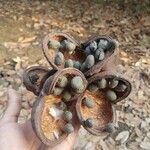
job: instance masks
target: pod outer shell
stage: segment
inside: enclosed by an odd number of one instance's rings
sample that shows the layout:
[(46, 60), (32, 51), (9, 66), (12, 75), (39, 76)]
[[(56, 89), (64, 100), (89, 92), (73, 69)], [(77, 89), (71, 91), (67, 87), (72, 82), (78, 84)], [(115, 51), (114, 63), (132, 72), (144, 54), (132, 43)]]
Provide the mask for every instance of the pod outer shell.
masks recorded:
[[(44, 55), (52, 68), (56, 70), (58, 70), (64, 68), (64, 66), (58, 66), (54, 63), (54, 59), (57, 52), (57, 50), (54, 50), (52, 47), (51, 50), (49, 50), (48, 45), (48, 43), (50, 39), (54, 39), (60, 42), (63, 40), (67, 39), (72, 42), (72, 43), (76, 45), (77, 49), (78, 50), (78, 48), (80, 49), (79, 47), (80, 45), (73, 37), (65, 33), (61, 32), (52, 32), (47, 35), (45, 37), (42, 44), (42, 47)], [(71, 57), (69, 56), (73, 57), (73, 56), (68, 54), (67, 58)], [(77, 54), (78, 52), (77, 50)], [(66, 60), (66, 57), (65, 58)]]
[(111, 37), (107, 36), (94, 36), (96, 37), (92, 37), (87, 41), (81, 44), (82, 49), (85, 49), (87, 45), (88, 46), (92, 41), (100, 40), (98, 39), (104, 39), (109, 41), (111, 45), (108, 48), (108, 52), (106, 52), (105, 57), (102, 61), (100, 61), (93, 66), (88, 70), (85, 73), (84, 71), (85, 76), (89, 78), (90, 77), (93, 75), (98, 73), (102, 71), (115, 70), (115, 69), (117, 65), (116, 65), (118, 61), (118, 49), (116, 45), (116, 42), (114, 40), (113, 41)]
[[(39, 94), (42, 89), (44, 83), (48, 77), (55, 73), (55, 70), (50, 70), (44, 67), (38, 66), (33, 66), (35, 67), (31, 67), (25, 70), (23, 74), (23, 83), (27, 89), (28, 90), (32, 92), (36, 95), (40, 95)], [(30, 79), (29, 77), (31, 73), (38, 73), (36, 74), (40, 76), (40, 78), (37, 84), (35, 84), (31, 83)]]
[(64, 133), (60, 138), (54, 141), (52, 141), (44, 136), (44, 135), (41, 128), (41, 117), (44, 105), (44, 103), (43, 96), (45, 95), (40, 94), (42, 95), (39, 95), (33, 105), (31, 116), (31, 121), (33, 129), (39, 139), (45, 144), (51, 147), (53, 147), (60, 143), (66, 138), (67, 138), (68, 135)]
[[(76, 106), (76, 110), (78, 118), (82, 126), (90, 133), (97, 136), (101, 136), (104, 135), (108, 133), (107, 130), (107, 126), (110, 122), (111, 123), (115, 124), (116, 122), (116, 113), (115, 108), (110, 104), (112, 103), (107, 103), (106, 106), (108, 108), (103, 111), (107, 111), (109, 109), (111, 112), (110, 116), (106, 115), (107, 116), (109, 117), (112, 116), (108, 123), (107, 123), (104, 125), (98, 128), (93, 128), (95, 127), (90, 128), (86, 127), (85, 123), (83, 122), (85, 121), (83, 116), (82, 115), (81, 111), (82, 99), (84, 97), (81, 97), (85, 95), (83, 94), (77, 101)], [(107, 118), (102, 118), (107, 120), (109, 119)], [(89, 117), (90, 119), (90, 116)]]

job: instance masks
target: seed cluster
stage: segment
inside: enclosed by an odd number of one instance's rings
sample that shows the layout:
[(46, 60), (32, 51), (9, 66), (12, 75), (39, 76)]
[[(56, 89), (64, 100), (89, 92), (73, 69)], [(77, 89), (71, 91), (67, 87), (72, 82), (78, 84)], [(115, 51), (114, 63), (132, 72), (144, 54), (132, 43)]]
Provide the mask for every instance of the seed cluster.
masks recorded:
[(111, 101), (111, 102), (115, 102), (118, 98), (120, 94), (120, 93), (125, 92), (126, 88), (127, 88), (126, 84), (121, 81), (122, 80), (117, 79), (113, 78), (115, 79), (111, 78), (107, 79), (108, 78), (102, 78), (98, 80), (89, 84), (88, 89), (90, 92), (97, 92), (99, 90), (104, 91), (107, 99)]
[(56, 40), (53, 40), (51, 39), (48, 44), (48, 47), (51, 48), (56, 49), (58, 52), (55, 57), (54, 59), (54, 63), (58, 66), (61, 66), (63, 63), (65, 68), (72, 67), (74, 66), (74, 62), (70, 59), (69, 59), (65, 61), (64, 54), (62, 54), (66, 51), (68, 54), (72, 54), (74, 51), (76, 47), (76, 45), (68, 39), (63, 40), (60, 42)]
[(110, 45), (109, 41), (106, 39), (98, 39), (98, 40), (90, 42), (86, 47), (84, 51), (86, 55), (86, 59), (85, 60), (81, 66), (80, 70), (83, 72), (86, 71), (96, 64), (96, 63), (101, 61), (104, 60), (105, 56)]
[(85, 87), (84, 82), (83, 84), (83, 79), (79, 76), (75, 76), (71, 78), (68, 76), (69, 77), (65, 76), (61, 76), (58, 80), (55, 87), (53, 89), (52, 93), (54, 96), (58, 96), (62, 95), (62, 99), (65, 103), (66, 102), (70, 101), (72, 97), (76, 94), (78, 94), (82, 93)]
[(54, 60), (54, 62), (58, 67), (64, 64), (65, 69), (66, 68), (70, 67), (79, 69), (80, 71), (84, 72), (88, 70), (98, 62), (104, 60), (106, 54), (109, 49), (109, 48), (111, 44), (108, 40), (109, 39), (103, 38), (101, 38), (94, 41), (92, 41), (85, 47), (83, 51), (86, 57), (83, 63), (80, 62), (72, 59), (69, 59), (65, 60), (64, 53), (62, 50), (65, 50), (68, 54), (72, 54), (75, 50), (76, 49), (76, 45), (69, 40), (67, 40), (67, 39), (60, 42), (56, 41), (57, 40), (52, 40), (48, 43), (49, 47), (50, 47), (54, 48), (58, 50), (58, 52), (55, 57)]

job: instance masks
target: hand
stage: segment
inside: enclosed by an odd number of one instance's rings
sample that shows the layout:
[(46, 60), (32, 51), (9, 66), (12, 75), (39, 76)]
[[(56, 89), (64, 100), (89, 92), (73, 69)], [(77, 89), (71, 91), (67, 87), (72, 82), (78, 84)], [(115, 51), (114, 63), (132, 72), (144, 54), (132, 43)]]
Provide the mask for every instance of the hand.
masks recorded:
[(16, 93), (16, 91), (11, 88), (9, 89), (8, 90), (8, 105), (4, 115), (0, 121), (0, 150), (44, 150), (63, 150), (61, 149), (67, 150), (71, 150), (75, 142), (75, 141), (79, 127), (79, 125), (77, 125), (77, 126), (74, 133), (70, 134), (63, 142), (52, 148), (49, 147), (43, 144), (38, 138), (33, 131), (30, 120), (23, 124), (18, 124), (17, 122), (18, 118), (21, 108), (21, 100), (20, 96)]

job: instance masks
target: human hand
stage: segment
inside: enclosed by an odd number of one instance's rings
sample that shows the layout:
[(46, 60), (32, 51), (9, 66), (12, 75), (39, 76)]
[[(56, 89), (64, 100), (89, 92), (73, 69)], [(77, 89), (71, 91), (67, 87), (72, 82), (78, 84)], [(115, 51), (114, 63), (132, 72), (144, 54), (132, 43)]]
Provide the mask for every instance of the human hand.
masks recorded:
[(17, 122), (18, 118), (21, 108), (21, 97), (18, 95), (16, 91), (11, 88), (9, 88), (8, 91), (8, 105), (4, 115), (0, 121), (0, 150), (44, 150), (71, 150), (75, 142), (77, 134), (79, 129), (79, 125), (77, 123), (74, 133), (71, 134), (61, 143), (52, 148), (49, 147), (43, 144), (38, 138), (35, 134), (32, 128), (31, 121), (29, 120), (27, 121), (23, 124), (18, 124)]

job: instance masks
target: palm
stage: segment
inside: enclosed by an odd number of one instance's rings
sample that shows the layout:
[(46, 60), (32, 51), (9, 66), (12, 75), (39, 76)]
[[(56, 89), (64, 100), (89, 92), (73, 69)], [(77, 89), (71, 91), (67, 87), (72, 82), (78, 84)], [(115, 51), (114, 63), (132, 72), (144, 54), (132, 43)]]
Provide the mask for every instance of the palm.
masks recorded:
[(29, 131), (31, 132), (27, 131), (30, 130), (28, 126), (28, 123), (20, 125), (16, 123), (12, 122), (1, 122), (0, 125), (0, 133), (1, 149), (6, 149), (6, 150), (11, 148), (13, 150), (20, 150), (18, 149), (25, 150), (34, 149), (38, 149), (38, 147), (40, 143), (37, 138), (33, 135), (33, 131)]

